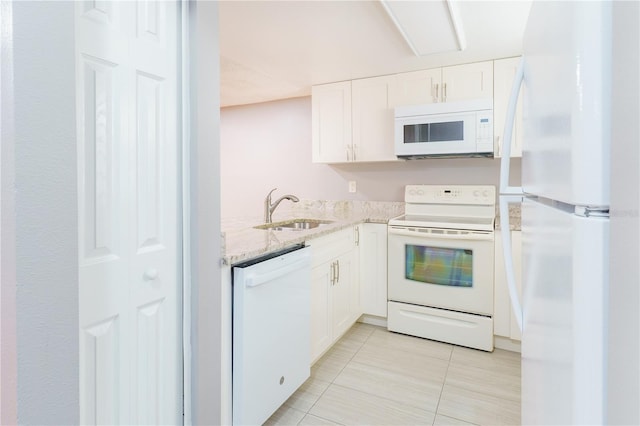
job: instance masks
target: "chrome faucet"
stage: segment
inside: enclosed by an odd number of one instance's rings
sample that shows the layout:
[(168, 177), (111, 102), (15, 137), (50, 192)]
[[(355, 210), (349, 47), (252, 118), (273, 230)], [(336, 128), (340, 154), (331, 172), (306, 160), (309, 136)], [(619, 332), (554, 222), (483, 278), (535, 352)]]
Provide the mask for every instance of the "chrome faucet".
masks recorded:
[(285, 199), (287, 199), (293, 202), (298, 202), (299, 198), (293, 195), (285, 195), (276, 200), (274, 203), (271, 203), (271, 194), (278, 188), (275, 188), (270, 191), (265, 200), (264, 206), (265, 218), (265, 223), (272, 223), (272, 214), (279, 204), (279, 203)]

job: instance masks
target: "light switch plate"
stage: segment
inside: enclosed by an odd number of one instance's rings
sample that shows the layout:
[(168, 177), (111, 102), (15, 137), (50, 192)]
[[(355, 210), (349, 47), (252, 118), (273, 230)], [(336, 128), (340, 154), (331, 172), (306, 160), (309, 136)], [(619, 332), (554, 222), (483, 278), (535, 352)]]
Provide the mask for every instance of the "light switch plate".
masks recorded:
[(350, 193), (355, 193), (356, 191), (356, 181), (349, 181), (349, 185), (348, 189)]

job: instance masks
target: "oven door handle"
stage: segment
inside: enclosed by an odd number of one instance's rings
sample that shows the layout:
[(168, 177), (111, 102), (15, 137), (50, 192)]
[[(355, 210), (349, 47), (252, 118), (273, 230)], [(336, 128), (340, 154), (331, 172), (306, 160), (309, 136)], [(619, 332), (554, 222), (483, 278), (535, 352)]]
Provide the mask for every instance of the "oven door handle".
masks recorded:
[(404, 228), (398, 228), (389, 226), (388, 229), (388, 234), (416, 237), (437, 239), (458, 240), (467, 240), (490, 241), (494, 241), (494, 235), (491, 231), (484, 233), (474, 232), (466, 234), (443, 234), (428, 232), (423, 232), (416, 230), (412, 230)]

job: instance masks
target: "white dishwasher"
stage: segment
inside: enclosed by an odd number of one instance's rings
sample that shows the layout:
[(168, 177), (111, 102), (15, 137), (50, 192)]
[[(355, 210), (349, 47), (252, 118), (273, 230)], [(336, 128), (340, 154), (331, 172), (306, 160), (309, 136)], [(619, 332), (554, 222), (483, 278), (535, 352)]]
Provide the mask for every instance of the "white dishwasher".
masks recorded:
[(259, 425), (265, 422), (280, 406), (310, 376), (310, 314), (311, 248), (300, 245), (257, 259), (233, 266), (233, 363), (232, 367), (233, 387), (233, 425)]

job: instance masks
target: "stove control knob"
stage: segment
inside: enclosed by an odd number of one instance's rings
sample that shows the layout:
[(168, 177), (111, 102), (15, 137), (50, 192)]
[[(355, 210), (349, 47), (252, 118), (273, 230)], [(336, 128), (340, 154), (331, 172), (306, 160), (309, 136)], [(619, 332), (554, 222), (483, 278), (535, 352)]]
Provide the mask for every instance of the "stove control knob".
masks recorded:
[(421, 196), (424, 195), (424, 191), (423, 190), (419, 190), (418, 189), (417, 194)]
[(489, 193), (488, 189), (487, 191), (486, 189), (484, 192), (483, 190), (483, 195), (484, 197), (488, 197)]
[(477, 190), (476, 189), (473, 193), (474, 197), (478, 197), (480, 194), (481, 193)]

